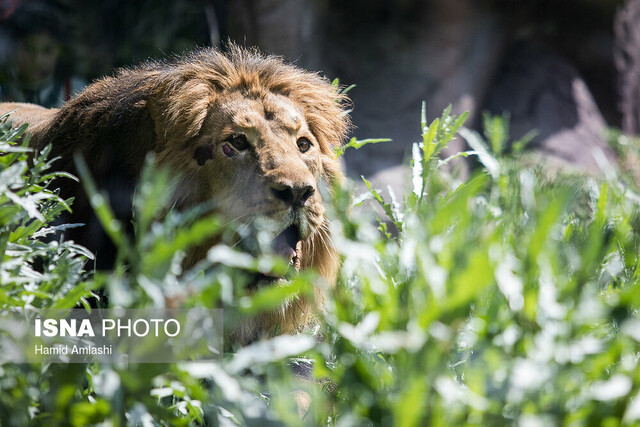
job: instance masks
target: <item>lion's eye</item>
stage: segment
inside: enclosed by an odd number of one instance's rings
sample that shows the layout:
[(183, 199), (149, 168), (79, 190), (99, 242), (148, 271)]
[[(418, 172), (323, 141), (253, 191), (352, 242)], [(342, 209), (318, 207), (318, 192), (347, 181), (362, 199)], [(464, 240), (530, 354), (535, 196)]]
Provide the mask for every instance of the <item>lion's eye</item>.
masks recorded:
[(311, 143), (309, 139), (303, 137), (303, 138), (298, 139), (297, 143), (298, 149), (299, 147), (300, 152), (304, 153), (308, 151), (311, 147)]
[(249, 144), (247, 139), (245, 135), (243, 134), (235, 134), (226, 139), (235, 149), (239, 151), (243, 151), (249, 148)]

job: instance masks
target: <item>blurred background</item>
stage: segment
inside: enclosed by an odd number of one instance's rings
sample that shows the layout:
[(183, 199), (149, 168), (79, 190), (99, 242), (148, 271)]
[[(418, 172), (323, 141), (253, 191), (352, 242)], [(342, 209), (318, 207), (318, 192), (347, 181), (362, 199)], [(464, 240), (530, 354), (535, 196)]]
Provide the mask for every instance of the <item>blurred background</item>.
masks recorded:
[[(357, 0), (0, 0), (0, 99), (32, 102), (55, 108), (93, 80), (111, 73), (114, 69), (204, 46), (222, 47), (226, 39), (285, 57), (298, 65), (354, 87), (349, 93), (353, 101), (354, 136), (360, 139), (390, 137), (394, 142), (367, 147), (345, 155), (346, 168), (351, 176), (366, 175), (379, 184), (398, 185), (412, 143), (420, 138), (420, 104), (425, 100), (430, 121), (451, 103), (454, 113), (471, 112), (466, 126), (481, 130), (483, 113), (509, 116), (511, 140), (516, 140), (532, 130), (538, 131), (529, 148), (539, 160), (597, 173), (599, 165), (594, 156), (594, 149), (613, 161), (617, 158), (606, 139), (610, 126), (634, 135), (640, 131), (640, 0), (393, 0), (385, 1)], [(464, 175), (470, 166), (461, 161), (452, 172)], [(465, 148), (460, 140), (451, 150)]]

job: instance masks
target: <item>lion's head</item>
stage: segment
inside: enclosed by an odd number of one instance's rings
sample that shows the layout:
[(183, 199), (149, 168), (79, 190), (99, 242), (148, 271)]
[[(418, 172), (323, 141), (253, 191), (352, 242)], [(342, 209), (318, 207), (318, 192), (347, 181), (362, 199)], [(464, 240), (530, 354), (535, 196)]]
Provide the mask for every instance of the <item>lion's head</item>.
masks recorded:
[[(349, 124), (344, 107), (344, 99), (328, 81), (316, 75), (283, 63), (279, 58), (265, 57), (255, 52), (232, 47), (227, 55), (214, 51), (208, 51), (190, 56), (177, 63), (168, 75), (163, 76), (149, 102), (149, 111), (156, 128), (158, 161), (179, 169), (183, 177), (182, 189), (188, 189), (193, 202), (214, 199), (218, 212), (228, 218), (248, 223), (257, 217), (268, 218), (275, 228), (274, 250), (285, 257), (297, 268), (314, 268), (331, 283), (335, 280), (338, 260), (332, 246), (319, 185), (323, 181), (330, 183), (342, 177), (333, 149), (342, 143)], [(258, 333), (268, 333), (265, 327), (277, 324), (282, 330), (290, 332), (305, 324), (312, 310), (305, 299), (294, 302), (289, 306), (243, 325), (237, 335), (242, 340), (253, 338)], [(314, 300), (321, 302), (323, 293), (318, 289)], [(192, 254), (195, 260), (204, 254)]]

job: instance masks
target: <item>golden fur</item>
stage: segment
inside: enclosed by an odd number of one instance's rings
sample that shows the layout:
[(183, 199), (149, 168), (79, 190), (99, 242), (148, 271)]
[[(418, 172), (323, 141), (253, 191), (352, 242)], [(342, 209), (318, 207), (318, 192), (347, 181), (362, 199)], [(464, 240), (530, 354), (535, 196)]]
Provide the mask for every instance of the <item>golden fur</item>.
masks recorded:
[[(280, 58), (262, 55), (256, 51), (230, 46), (229, 51), (203, 50), (165, 62), (151, 62), (135, 68), (119, 70), (114, 76), (97, 81), (57, 111), (24, 104), (12, 116), (16, 122), (31, 122), (32, 142), (38, 149), (51, 142), (54, 155), (62, 157), (56, 167), (75, 173), (72, 156), (77, 152), (84, 156), (99, 184), (108, 187), (110, 182), (132, 182), (138, 177), (146, 152), (155, 151), (157, 164), (165, 165), (181, 175), (181, 181), (175, 197), (177, 206), (189, 206), (213, 199), (220, 214), (245, 223), (259, 216), (270, 218), (277, 232), (292, 224), (297, 227), (301, 239), (294, 258), (298, 269), (314, 268), (330, 286), (335, 280), (338, 262), (329, 234), (318, 185), (320, 181), (332, 182), (343, 177), (333, 149), (342, 143), (350, 124), (345, 107), (346, 98), (324, 78), (283, 62)], [(244, 323), (234, 332), (237, 342), (247, 342), (278, 329), (283, 332), (294, 332), (309, 323), (316, 308), (306, 298), (300, 298), (279, 309)], [(64, 196), (76, 196), (75, 211), (84, 212), (90, 210), (78, 187), (63, 188)], [(187, 265), (205, 256), (207, 247), (188, 254)], [(238, 149), (232, 142), (238, 134), (247, 139), (248, 149)], [(322, 304), (324, 291), (317, 286), (314, 299), (317, 306)], [(1, 104), (0, 112), (15, 110), (18, 104)], [(310, 142), (310, 148), (304, 152), (305, 145), (304, 139)], [(289, 206), (290, 199), (298, 208)]]
[(39, 132), (49, 121), (58, 110), (56, 109), (49, 109), (35, 104), (25, 103), (0, 103), (0, 116), (7, 114), (9, 114), (10, 121), (21, 124), (28, 123), (29, 125), (29, 133)]

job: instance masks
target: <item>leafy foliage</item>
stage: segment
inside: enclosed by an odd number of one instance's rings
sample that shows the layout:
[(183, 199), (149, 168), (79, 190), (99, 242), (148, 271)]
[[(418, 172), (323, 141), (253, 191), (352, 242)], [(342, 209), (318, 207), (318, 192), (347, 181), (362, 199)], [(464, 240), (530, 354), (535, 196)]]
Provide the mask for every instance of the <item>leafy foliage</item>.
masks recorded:
[[(517, 160), (524, 142), (510, 144), (505, 118), (485, 118), (486, 134), (482, 136), (462, 127), (466, 116), (455, 117), (449, 109), (429, 124), (423, 114), (421, 142), (413, 147), (411, 190), (402, 201), (388, 201), (368, 183), (372, 201), (390, 218), (377, 221), (373, 208), (355, 207), (347, 189), (334, 188), (331, 207), (333, 241), (341, 254), (343, 267), (316, 329), (296, 336), (279, 336), (241, 348), (230, 348), (220, 363), (163, 365), (0, 365), (0, 416), (8, 425), (69, 423), (78, 424), (241, 425), (285, 424), (290, 425), (386, 425), (539, 424), (606, 425), (635, 424), (640, 419), (639, 330), (639, 195), (615, 170), (600, 182), (588, 176), (564, 175), (548, 180), (542, 167), (526, 168)], [(14, 307), (71, 307), (88, 299), (92, 289), (106, 288), (110, 305), (130, 307), (194, 306), (223, 307), (228, 325), (311, 291), (317, 280), (310, 274), (291, 279), (288, 285), (248, 293), (244, 288), (249, 273), (283, 268), (281, 260), (268, 256), (255, 258), (223, 243), (214, 247), (204, 261), (184, 271), (182, 264), (186, 250), (234, 227), (208, 215), (205, 206), (181, 213), (168, 209), (167, 189), (172, 185), (168, 173), (146, 167), (134, 201), (135, 237), (126, 236), (110, 210), (106, 196), (96, 192), (87, 173), (81, 176), (97, 213), (120, 252), (114, 271), (86, 274), (92, 255), (71, 242), (42, 238), (63, 228), (54, 221), (69, 204), (56, 196), (47, 167), (46, 152), (28, 162), (24, 130), (0, 130), (0, 248), (2, 252), (0, 302), (2, 310)], [(477, 156), (480, 166), (470, 178), (461, 184), (450, 177), (443, 166), (455, 157)], [(448, 159), (439, 159), (442, 148), (459, 133), (473, 149)], [(312, 374), (306, 380), (292, 373), (309, 367)], [(295, 396), (308, 396), (309, 406), (296, 404)]]
[[(84, 248), (70, 241), (49, 239), (71, 225), (56, 222), (62, 212), (69, 209), (70, 200), (64, 201), (51, 188), (53, 179), (74, 179), (66, 174), (48, 172), (51, 162), (47, 160), (47, 150), (30, 160), (25, 133), (26, 126), (12, 130), (5, 122), (7, 117), (1, 117), (0, 129), (0, 309), (5, 310), (15, 307), (28, 308), (70, 308), (80, 303), (87, 304), (87, 300), (91, 295), (92, 283), (87, 281), (86, 262), (94, 256)], [(0, 414), (8, 425), (25, 425), (40, 418), (36, 415), (38, 404), (47, 405), (45, 394), (47, 390), (71, 390), (71, 396), (80, 384), (73, 376), (56, 380), (53, 370), (43, 366), (30, 365), (24, 366), (6, 364), (0, 367)], [(14, 330), (5, 330), (0, 338), (2, 346), (9, 345)], [(62, 405), (66, 402), (68, 393), (59, 395)]]

